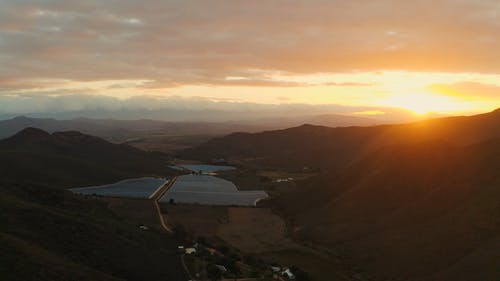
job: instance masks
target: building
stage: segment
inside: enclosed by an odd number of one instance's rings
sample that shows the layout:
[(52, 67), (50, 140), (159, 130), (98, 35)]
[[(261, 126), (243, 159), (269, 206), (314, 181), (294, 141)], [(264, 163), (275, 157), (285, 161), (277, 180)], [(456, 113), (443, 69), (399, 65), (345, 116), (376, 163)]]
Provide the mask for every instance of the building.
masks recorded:
[(196, 253), (196, 249), (194, 248), (186, 248), (185, 251), (186, 254), (192, 254)]
[(289, 268), (287, 268), (283, 271), (282, 271), (281, 275), (286, 277), (289, 280), (295, 280), (295, 275), (291, 272)]

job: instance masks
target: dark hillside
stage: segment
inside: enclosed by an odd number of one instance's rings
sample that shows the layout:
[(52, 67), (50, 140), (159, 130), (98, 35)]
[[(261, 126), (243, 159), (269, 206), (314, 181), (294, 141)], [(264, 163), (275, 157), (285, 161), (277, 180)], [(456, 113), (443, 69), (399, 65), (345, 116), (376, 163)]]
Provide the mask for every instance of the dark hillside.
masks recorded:
[(401, 145), (386, 147), (337, 174), (324, 174), (311, 183), (308, 188), (279, 199), (278, 204), (292, 216), (296, 217), (302, 239), (334, 248), (342, 247), (367, 270), (384, 279), (405, 280), (495, 280), (500, 277), (498, 270), (500, 242), (500, 139), (477, 144), (463, 147), (441, 142)]
[(167, 175), (172, 172), (166, 169), (166, 159), (164, 155), (145, 152), (125, 145), (111, 144), (99, 138), (75, 132), (48, 133), (38, 129), (28, 128), (7, 139), (0, 141), (0, 243), (0, 276), (5, 280), (185, 280), (183, 270), (176, 252), (176, 241), (156, 231), (145, 231), (114, 215), (102, 201), (77, 196), (61, 188), (92, 184), (100, 184), (124, 178), (147, 175)]
[(158, 233), (141, 231), (136, 225), (131, 225), (117, 217), (98, 201), (81, 199), (62, 189), (39, 185), (8, 183), (0, 183), (0, 221), (3, 226), (0, 230), (0, 244), (2, 250), (0, 256), (0, 273), (3, 280), (159, 280), (185, 280), (179, 258), (176, 253), (175, 242)]
[(21, 116), (5, 120), (0, 120), (0, 139), (9, 137), (28, 127), (37, 128), (51, 133), (59, 131), (79, 131), (83, 133), (97, 136), (110, 140), (115, 140), (121, 142), (126, 140), (155, 135), (172, 136), (207, 135), (221, 135), (240, 130), (249, 131), (259, 131), (263, 128), (270, 128), (270, 126), (263, 126), (256, 124), (250, 124), (246, 125), (220, 122), (170, 122), (144, 119), (134, 120), (98, 119), (83, 118), (79, 118), (67, 120), (60, 120), (49, 118), (36, 118)]
[(259, 166), (287, 167), (297, 169), (305, 166), (331, 170), (345, 167), (351, 163), (386, 145), (408, 143), (418, 143), (437, 140), (446, 141), (454, 144), (465, 145), (500, 137), (500, 109), (490, 113), (466, 117), (456, 117), (433, 119), (415, 123), (396, 125), (388, 125), (369, 127), (354, 127), (332, 128), (308, 125), (282, 130), (251, 134), (247, 133), (237, 133), (211, 140), (204, 144), (192, 149), (188, 149), (180, 154), (184, 157), (207, 160), (221, 157), (231, 161), (239, 162)]
[(28, 128), (11, 137), (0, 141), (0, 169), (3, 178), (19, 181), (29, 181), (67, 187), (72, 187), (113, 181), (127, 177), (146, 175), (167, 175), (172, 173), (166, 166), (168, 157), (160, 153), (145, 152), (127, 145), (113, 144), (99, 138), (76, 132), (58, 132), (51, 134), (36, 128)]
[(500, 245), (500, 109), (490, 113), (466, 117), (442, 118), (407, 124), (367, 127), (330, 128), (306, 125), (285, 130), (264, 132), (259, 134), (234, 134), (210, 141), (196, 148), (184, 151), (185, 155), (205, 159), (219, 157), (264, 169), (268, 167), (298, 169), (307, 166), (320, 169), (320, 173), (297, 190), (277, 198), (271, 203), (294, 224), (294, 234), (301, 240), (317, 247), (343, 252), (353, 263), (378, 280), (499, 280)]

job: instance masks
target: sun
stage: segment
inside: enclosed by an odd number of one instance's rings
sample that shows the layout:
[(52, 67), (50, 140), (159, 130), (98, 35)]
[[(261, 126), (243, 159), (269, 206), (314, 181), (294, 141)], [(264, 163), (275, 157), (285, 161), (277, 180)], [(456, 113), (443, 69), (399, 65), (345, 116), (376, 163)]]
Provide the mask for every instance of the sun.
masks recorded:
[(411, 93), (407, 94), (396, 94), (383, 101), (383, 103), (389, 106), (400, 107), (411, 111), (418, 115), (422, 115), (435, 112), (447, 112), (457, 110), (458, 106), (455, 101), (454, 101), (448, 97), (435, 94), (427, 93)]

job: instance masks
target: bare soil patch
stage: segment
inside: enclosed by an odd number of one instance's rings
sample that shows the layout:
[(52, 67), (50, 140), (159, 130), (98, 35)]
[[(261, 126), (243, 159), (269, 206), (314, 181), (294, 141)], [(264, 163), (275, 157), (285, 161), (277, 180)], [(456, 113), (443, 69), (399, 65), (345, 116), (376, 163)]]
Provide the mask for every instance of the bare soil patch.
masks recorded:
[(143, 199), (121, 198), (102, 197), (102, 200), (108, 203), (108, 207), (119, 216), (138, 224), (146, 225), (151, 226), (158, 226), (159, 222), (157, 214), (151, 200)]
[(225, 207), (206, 206), (186, 205), (170, 205), (163, 209), (167, 209), (167, 214), (164, 215), (169, 224), (174, 226), (177, 225), (181, 225), (189, 232), (196, 236), (216, 236), (219, 225), (227, 220), (227, 208)]
[(230, 244), (244, 252), (253, 253), (258, 253), (279, 250), (296, 246), (291, 239), (287, 238), (287, 231), (285, 223), (279, 216), (273, 213), (270, 209), (262, 208), (236, 208), (232, 207), (228, 209), (228, 222), (219, 226), (217, 235)]

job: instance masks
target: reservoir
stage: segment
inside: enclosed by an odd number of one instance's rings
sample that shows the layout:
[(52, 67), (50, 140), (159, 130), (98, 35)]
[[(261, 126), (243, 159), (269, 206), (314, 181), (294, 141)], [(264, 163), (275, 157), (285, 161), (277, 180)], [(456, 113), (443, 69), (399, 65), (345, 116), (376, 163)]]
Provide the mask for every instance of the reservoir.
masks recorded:
[(124, 180), (114, 183), (105, 185), (75, 188), (69, 189), (75, 193), (89, 195), (95, 195), (116, 197), (139, 198), (147, 198), (157, 189), (165, 184), (167, 180), (162, 178), (146, 177), (136, 178)]
[(176, 203), (182, 203), (208, 205), (226, 205), (249, 206), (255, 206), (257, 201), (268, 197), (267, 193), (259, 190), (253, 191), (239, 191), (235, 185), (230, 181), (213, 176), (207, 175), (184, 175), (178, 177), (176, 181), (160, 200), (160, 202), (169, 202), (172, 200)]

